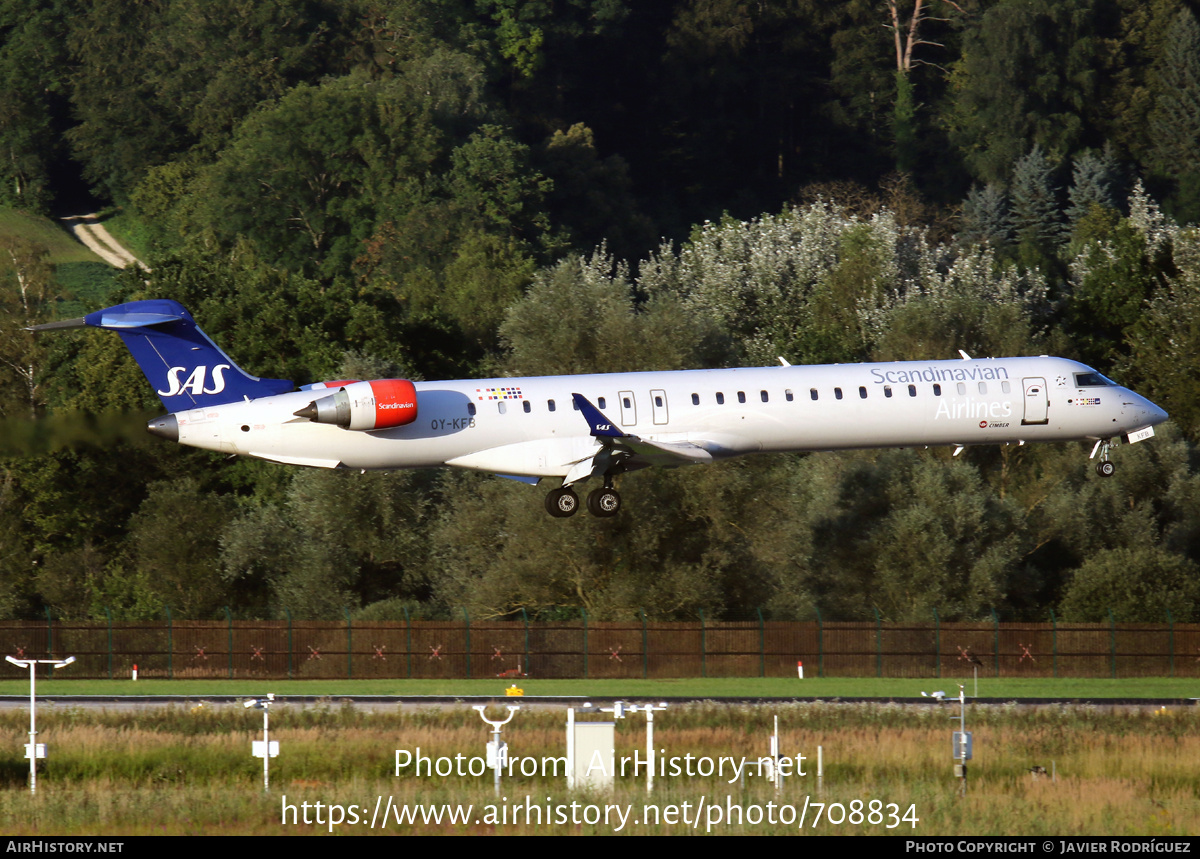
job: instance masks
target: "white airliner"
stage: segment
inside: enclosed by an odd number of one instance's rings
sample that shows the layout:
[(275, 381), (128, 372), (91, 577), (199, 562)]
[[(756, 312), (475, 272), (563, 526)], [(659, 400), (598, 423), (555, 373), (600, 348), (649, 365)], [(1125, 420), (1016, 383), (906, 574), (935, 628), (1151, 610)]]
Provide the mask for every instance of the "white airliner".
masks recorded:
[(147, 424), (150, 433), (187, 445), (294, 465), (365, 470), (451, 466), (493, 473), (533, 484), (552, 478), (559, 484), (546, 498), (547, 511), (558, 518), (573, 515), (580, 503), (573, 486), (595, 476), (603, 484), (588, 495), (587, 506), (595, 516), (614, 516), (622, 503), (612, 484), (614, 476), (651, 465), (674, 466), (707, 462), (755, 452), (954, 445), (956, 456), (965, 446), (1093, 439), (1098, 474), (1111, 476), (1110, 445), (1147, 439), (1168, 415), (1150, 401), (1077, 362), (1049, 356), (864, 364), (776, 367), (421, 382), (396, 379), (329, 381), (294, 389), (291, 381), (254, 378), (237, 367), (196, 325), (190, 314), (174, 300), (147, 300), (115, 306), (78, 319), (38, 326), (39, 330), (86, 326), (114, 330), (121, 336), (170, 413)]

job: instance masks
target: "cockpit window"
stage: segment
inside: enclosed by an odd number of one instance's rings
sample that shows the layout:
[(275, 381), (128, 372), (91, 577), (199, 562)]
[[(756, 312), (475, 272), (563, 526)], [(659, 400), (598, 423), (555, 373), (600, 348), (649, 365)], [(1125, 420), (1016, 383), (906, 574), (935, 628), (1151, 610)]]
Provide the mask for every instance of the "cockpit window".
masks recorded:
[(1098, 373), (1094, 372), (1088, 372), (1084, 373), (1074, 373), (1076, 386), (1080, 388), (1091, 387), (1115, 386), (1115, 383)]

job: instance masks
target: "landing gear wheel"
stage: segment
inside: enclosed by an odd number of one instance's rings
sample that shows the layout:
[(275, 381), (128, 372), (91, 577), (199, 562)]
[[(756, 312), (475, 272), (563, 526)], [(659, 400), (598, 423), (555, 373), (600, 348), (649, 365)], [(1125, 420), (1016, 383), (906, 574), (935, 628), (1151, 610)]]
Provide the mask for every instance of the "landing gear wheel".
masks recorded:
[(610, 487), (595, 489), (588, 495), (587, 506), (592, 515), (603, 518), (614, 516), (618, 513), (621, 503), (619, 494)]
[(1115, 463), (1105, 460), (1106, 461), (1101, 461), (1096, 464), (1096, 471), (1099, 476), (1104, 477), (1111, 477), (1115, 472)]
[(579, 497), (571, 488), (564, 487), (552, 491), (546, 496), (545, 505), (550, 515), (559, 518), (565, 518), (574, 514), (579, 506)]

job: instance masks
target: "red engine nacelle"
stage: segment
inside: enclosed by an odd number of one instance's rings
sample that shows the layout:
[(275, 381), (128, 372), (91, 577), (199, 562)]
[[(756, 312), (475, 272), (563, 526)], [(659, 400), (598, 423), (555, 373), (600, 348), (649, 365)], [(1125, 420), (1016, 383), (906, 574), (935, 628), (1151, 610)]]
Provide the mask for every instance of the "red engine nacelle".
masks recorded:
[(368, 431), (402, 426), (413, 422), (417, 416), (417, 399), (415, 387), (411, 381), (400, 379), (388, 379), (348, 383), (331, 395), (320, 398), (294, 413), (297, 417), (304, 417), (315, 422), (332, 424), (354, 430)]

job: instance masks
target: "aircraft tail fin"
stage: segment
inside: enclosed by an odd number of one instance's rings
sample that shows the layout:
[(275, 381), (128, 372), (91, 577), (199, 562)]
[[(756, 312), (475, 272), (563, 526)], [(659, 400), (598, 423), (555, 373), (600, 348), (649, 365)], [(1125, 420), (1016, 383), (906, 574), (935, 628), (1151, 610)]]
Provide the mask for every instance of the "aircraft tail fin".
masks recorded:
[(31, 330), (51, 330), (86, 326), (117, 331), (164, 405), (171, 413), (293, 391), (293, 382), (286, 380), (257, 378), (243, 371), (201, 331), (188, 311), (174, 300), (156, 299), (131, 302), (97, 311), (79, 319), (56, 322), (36, 326)]

